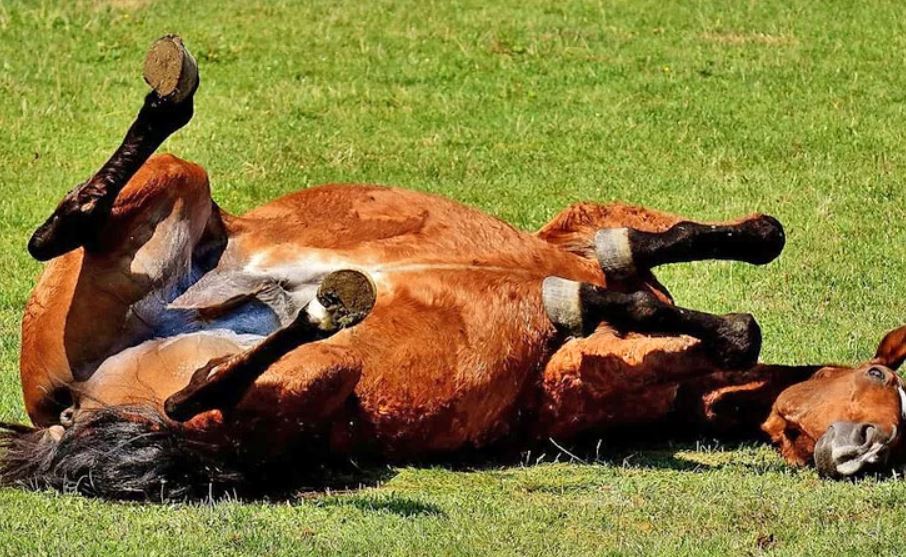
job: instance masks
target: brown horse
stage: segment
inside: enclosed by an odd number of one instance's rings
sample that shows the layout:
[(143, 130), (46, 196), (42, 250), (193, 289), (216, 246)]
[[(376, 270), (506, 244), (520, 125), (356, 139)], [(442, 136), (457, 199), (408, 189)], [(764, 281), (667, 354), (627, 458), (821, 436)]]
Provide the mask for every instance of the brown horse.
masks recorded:
[(565, 209), (536, 234), (523, 233), (494, 218), (440, 197), (380, 186), (328, 185), (293, 193), (241, 216), (228, 215), (213, 202), (203, 168), (169, 155), (150, 157), (165, 138), (190, 121), (198, 78), (196, 65), (177, 37), (166, 37), (151, 47), (144, 74), (152, 90), (119, 149), (90, 180), (71, 191), (28, 243), (31, 255), (48, 263), (26, 307), (22, 328), (21, 379), (27, 412), (38, 429), (10, 425), (0, 476), (5, 482), (67, 487), (110, 497), (181, 497), (212, 482), (243, 482), (236, 474), (297, 453), (301, 442), (335, 456), (423, 457), (498, 443), (569, 437), (617, 426), (650, 423), (679, 414), (697, 425), (764, 427), (790, 463), (816, 462), (827, 475), (851, 475), (883, 462), (900, 441), (902, 385), (892, 371), (904, 358), (904, 329), (887, 337), (875, 362), (853, 369), (756, 365), (762, 337), (753, 317), (743, 314), (717, 316), (677, 307), (650, 270), (659, 265), (713, 257), (765, 264), (779, 255), (785, 239), (779, 222), (761, 214), (725, 224), (700, 224), (639, 207), (585, 203)]

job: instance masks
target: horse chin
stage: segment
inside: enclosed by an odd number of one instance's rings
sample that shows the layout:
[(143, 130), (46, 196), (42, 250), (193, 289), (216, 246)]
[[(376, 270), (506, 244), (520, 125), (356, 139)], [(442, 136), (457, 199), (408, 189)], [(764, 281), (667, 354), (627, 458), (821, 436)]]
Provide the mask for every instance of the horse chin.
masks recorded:
[(839, 479), (852, 477), (881, 469), (887, 463), (893, 442), (896, 438), (896, 427), (891, 434), (874, 424), (847, 422), (834, 422), (815, 444), (814, 459), (819, 475), (828, 478)]

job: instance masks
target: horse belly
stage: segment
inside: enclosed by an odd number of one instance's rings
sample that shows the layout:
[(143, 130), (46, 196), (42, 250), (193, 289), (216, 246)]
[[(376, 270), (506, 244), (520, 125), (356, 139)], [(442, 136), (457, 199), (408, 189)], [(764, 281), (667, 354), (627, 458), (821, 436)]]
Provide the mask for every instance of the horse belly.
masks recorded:
[(260, 341), (261, 337), (253, 335), (240, 335), (228, 330), (212, 330), (176, 335), (165, 338), (157, 338), (145, 341), (111, 356), (101, 363), (89, 379), (74, 386), (76, 409), (81, 410), (120, 405), (150, 404), (161, 410), (164, 399), (186, 385), (194, 372), (212, 359), (231, 355), (246, 349)]
[(371, 315), (346, 338), (364, 362), (362, 377), (355, 391), (359, 417), (368, 435), (374, 437), (384, 452), (393, 455), (418, 455), (487, 445), (512, 430), (523, 394), (537, 376), (555, 333), (542, 311), (540, 300), (540, 278), (511, 273), (478, 270), (433, 270), (394, 276), (386, 296), (380, 298)]

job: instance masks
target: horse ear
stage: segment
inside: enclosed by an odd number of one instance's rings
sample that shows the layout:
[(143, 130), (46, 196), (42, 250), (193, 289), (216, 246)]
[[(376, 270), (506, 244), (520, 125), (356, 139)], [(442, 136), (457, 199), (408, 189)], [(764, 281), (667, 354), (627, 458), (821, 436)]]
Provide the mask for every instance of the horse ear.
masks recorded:
[(886, 334), (879, 346), (875, 355), (874, 361), (895, 370), (906, 360), (906, 326), (903, 326)]

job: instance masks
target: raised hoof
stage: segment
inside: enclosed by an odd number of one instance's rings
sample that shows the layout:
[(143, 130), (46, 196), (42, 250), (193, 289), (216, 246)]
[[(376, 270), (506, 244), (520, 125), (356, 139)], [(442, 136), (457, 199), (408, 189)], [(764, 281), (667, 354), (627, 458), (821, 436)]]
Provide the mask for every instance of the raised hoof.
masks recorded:
[(599, 230), (595, 235), (594, 240), (595, 254), (600, 265), (607, 278), (621, 280), (633, 277), (637, 273), (630, 242), (628, 228), (607, 228)]
[(731, 370), (740, 370), (750, 368), (757, 364), (761, 348), (762, 338), (760, 326), (751, 314), (726, 314), (722, 319), (723, 323), (719, 326), (714, 339), (710, 342), (704, 344), (714, 362), (724, 369)]
[(358, 323), (368, 315), (376, 302), (376, 289), (374, 284), (366, 274), (355, 270), (340, 270), (329, 274), (323, 279), (316, 296), (318, 309), (310, 308), (309, 312), (319, 328), (325, 331), (333, 331), (352, 326)]
[(542, 286), (542, 303), (547, 316), (556, 327), (574, 336), (582, 335), (583, 329), (582, 307), (580, 293), (580, 282), (552, 276), (544, 279)]
[(157, 40), (149, 50), (144, 63), (143, 75), (145, 80), (162, 101), (173, 104), (179, 104), (192, 95), (198, 86), (199, 80), (198, 68), (195, 60), (182, 43), (181, 38), (175, 35), (167, 35)]
[(776, 218), (766, 215), (760, 215), (742, 222), (738, 225), (740, 234), (749, 239), (750, 249), (739, 257), (750, 264), (761, 265), (771, 262), (779, 256), (785, 245), (785, 234), (783, 226)]

